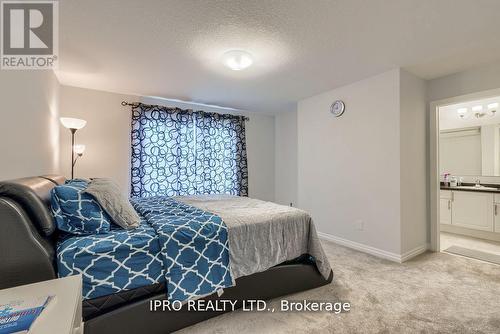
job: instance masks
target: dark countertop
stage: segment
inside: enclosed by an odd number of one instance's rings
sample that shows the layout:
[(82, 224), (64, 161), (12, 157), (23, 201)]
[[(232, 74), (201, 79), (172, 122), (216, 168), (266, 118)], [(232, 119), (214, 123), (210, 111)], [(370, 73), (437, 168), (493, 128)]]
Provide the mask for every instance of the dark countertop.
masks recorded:
[[(440, 189), (443, 190), (464, 191), (472, 192), (493, 193), (500, 193), (500, 185), (498, 184), (480, 184), (483, 186), (488, 187), (492, 187), (497, 188), (496, 190), (488, 189), (463, 189), (456, 187), (445, 186), (443, 182), (440, 185)], [(473, 186), (476, 184), (470, 183), (463, 183), (462, 186)]]

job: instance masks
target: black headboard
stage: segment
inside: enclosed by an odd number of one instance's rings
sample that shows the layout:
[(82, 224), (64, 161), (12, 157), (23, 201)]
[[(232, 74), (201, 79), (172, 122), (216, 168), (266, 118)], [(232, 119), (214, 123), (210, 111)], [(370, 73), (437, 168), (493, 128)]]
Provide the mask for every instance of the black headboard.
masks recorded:
[(0, 289), (51, 279), (57, 277), (57, 271), (55, 265), (55, 250), (56, 228), (50, 209), (50, 192), (53, 187), (64, 182), (64, 177), (55, 175), (32, 177), (0, 182)]

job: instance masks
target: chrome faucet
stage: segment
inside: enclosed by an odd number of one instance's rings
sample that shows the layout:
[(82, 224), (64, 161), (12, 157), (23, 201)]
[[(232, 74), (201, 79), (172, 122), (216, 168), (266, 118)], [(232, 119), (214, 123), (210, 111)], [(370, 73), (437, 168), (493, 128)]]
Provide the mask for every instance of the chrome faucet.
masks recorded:
[(475, 182), (475, 186), (478, 187), (482, 186), (481, 185), (480, 180), (479, 178), (476, 178)]

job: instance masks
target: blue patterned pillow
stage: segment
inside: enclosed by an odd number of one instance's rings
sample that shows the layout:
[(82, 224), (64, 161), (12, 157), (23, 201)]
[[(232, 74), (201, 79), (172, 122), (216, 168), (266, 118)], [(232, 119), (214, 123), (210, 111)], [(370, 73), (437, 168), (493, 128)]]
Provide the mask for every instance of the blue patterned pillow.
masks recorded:
[(111, 220), (107, 213), (103, 211), (101, 207), (93, 197), (85, 192), (89, 181), (78, 179), (68, 181), (63, 185), (54, 187), (51, 192), (51, 204), (52, 210), (58, 229), (72, 234), (83, 235), (103, 233), (109, 232)]

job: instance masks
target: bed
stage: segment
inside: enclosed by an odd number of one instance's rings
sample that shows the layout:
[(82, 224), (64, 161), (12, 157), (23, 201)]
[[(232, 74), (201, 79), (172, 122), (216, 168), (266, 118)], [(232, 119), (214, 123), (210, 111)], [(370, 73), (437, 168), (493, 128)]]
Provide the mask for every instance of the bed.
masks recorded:
[[(61, 237), (56, 231), (47, 205), (50, 189), (64, 181), (63, 177), (47, 176), (0, 183), (0, 217), (3, 227), (11, 230), (20, 241), (16, 243), (4, 241), (0, 247), (12, 249), (22, 247), (12, 258), (2, 259), (2, 276), (0, 283), (2, 288), (77, 273), (83, 273), (84, 298), (83, 307), (86, 333), (140, 332), (147, 328), (149, 333), (164, 333), (176, 330), (217, 315), (222, 312), (149, 312), (149, 301), (157, 299), (184, 300), (195, 298), (237, 300), (239, 304), (244, 299), (267, 299), (327, 284), (332, 280), (332, 271), (323, 251), (310, 216), (304, 211), (254, 199), (231, 196), (199, 196), (156, 199), (156, 202), (139, 200), (134, 205), (144, 221), (138, 229), (131, 232), (115, 229), (106, 234), (81, 237)], [(166, 241), (173, 237), (165, 220), (165, 215), (172, 219), (212, 219), (215, 226), (227, 227), (227, 247), (214, 247), (214, 259), (208, 259), (206, 263), (219, 263), (222, 267), (217, 269), (208, 290), (198, 288), (189, 292), (189, 286), (177, 279), (166, 255), (172, 254), (172, 250)], [(191, 257), (187, 256), (177, 277), (183, 277), (195, 267)], [(98, 267), (88, 265), (98, 260), (104, 264)], [(177, 286), (182, 288), (183, 294), (173, 292)], [(228, 263), (223, 262), (225, 251)], [(158, 219), (158, 209), (163, 213)], [(219, 226), (219, 218), (224, 224)]]

